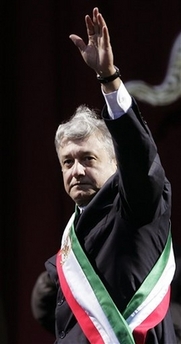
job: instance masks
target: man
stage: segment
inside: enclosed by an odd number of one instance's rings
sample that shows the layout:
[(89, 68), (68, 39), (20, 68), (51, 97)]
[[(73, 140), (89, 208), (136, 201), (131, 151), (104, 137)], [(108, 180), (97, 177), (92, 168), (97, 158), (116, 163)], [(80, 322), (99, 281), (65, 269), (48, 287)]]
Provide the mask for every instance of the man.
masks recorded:
[[(136, 105), (123, 85), (118, 68), (114, 66), (114, 60), (107, 26), (98, 9), (93, 8), (93, 18), (86, 15), (85, 19), (88, 37), (88, 45), (78, 35), (70, 35), (71, 39), (78, 48), (86, 64), (94, 70), (101, 85), (106, 104), (102, 112), (102, 119), (92, 110), (83, 105), (78, 108), (70, 121), (59, 126), (55, 138), (57, 152), (62, 170), (65, 189), (76, 205), (75, 212), (69, 221), (63, 234), (60, 252), (46, 262), (47, 272), (57, 289), (52, 292), (53, 298), (57, 295), (55, 315), (56, 323), (56, 343), (73, 344), (99, 343), (112, 344), (175, 344), (176, 340), (169, 311), (169, 288), (175, 269), (170, 232), (171, 189), (158, 156), (157, 149), (147, 125), (143, 120)], [(34, 296), (33, 305), (36, 314), (36, 301)], [(42, 299), (45, 307), (46, 297)], [(45, 272), (45, 278), (49, 278)]]

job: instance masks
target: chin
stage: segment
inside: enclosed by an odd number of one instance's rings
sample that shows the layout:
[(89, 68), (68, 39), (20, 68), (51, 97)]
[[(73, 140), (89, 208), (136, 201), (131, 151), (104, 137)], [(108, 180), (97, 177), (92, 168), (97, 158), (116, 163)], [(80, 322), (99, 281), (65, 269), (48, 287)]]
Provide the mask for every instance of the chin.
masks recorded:
[(96, 193), (91, 193), (93, 194), (87, 194), (89, 195), (84, 194), (80, 194), (73, 197), (72, 198), (77, 205), (80, 206), (85, 206), (91, 201), (95, 194)]

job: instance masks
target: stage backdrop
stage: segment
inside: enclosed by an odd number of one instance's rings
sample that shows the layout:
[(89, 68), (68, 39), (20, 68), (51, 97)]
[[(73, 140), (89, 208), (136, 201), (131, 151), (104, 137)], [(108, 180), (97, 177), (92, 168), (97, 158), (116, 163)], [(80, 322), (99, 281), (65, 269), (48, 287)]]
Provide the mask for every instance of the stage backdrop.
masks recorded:
[(1, 277), (0, 310), (0, 343), (5, 344), (53, 344), (54, 338), (33, 319), (30, 304), (31, 292), (37, 276), (44, 270), (44, 261), (58, 250), (62, 231), (73, 209), (73, 205), (64, 192), (61, 173), (54, 146), (54, 137), (58, 124), (72, 115), (76, 107), (83, 103), (101, 109), (103, 105), (103, 98), (95, 74), (85, 66), (78, 51), (69, 38), (70, 33), (76, 33), (86, 38), (84, 15), (91, 14), (93, 6), (98, 6), (105, 17), (109, 26), (112, 44), (115, 55), (115, 63), (121, 70), (122, 78), (130, 91), (136, 98), (141, 110), (153, 133), (167, 176), (172, 183), (173, 195), (172, 226), (174, 241), (181, 246), (180, 232), (181, 214), (180, 198), (181, 192), (181, 42), (181, 0), (136, 0), (111, 1), (107, 0), (69, 0), (62, 2), (55, 0), (1, 0), (0, 8), (1, 24), (0, 75), (1, 145), (1, 190), (0, 273)]

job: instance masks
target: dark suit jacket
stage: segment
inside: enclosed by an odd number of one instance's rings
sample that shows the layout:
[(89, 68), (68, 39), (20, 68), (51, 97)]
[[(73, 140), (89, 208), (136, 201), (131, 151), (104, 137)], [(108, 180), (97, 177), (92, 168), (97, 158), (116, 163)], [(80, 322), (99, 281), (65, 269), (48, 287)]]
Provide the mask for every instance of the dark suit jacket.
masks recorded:
[[(78, 222), (76, 228), (77, 235), (86, 254), (95, 270), (103, 282), (120, 311), (124, 310), (128, 302), (152, 268), (163, 250), (168, 236), (171, 202), (171, 191), (170, 184), (166, 178), (152, 137), (135, 104), (133, 104), (133, 108), (120, 118), (115, 120), (108, 119), (107, 111), (105, 107), (102, 114), (113, 138), (118, 164), (118, 170), (105, 184), (85, 209)], [(58, 293), (56, 309), (56, 343), (73, 344), (84, 344), (88, 342), (73, 315), (61, 291), (57, 275), (54, 256), (46, 262), (46, 268), (52, 280), (56, 284)], [(146, 344), (175, 344), (176, 340), (169, 312), (163, 321), (148, 333)]]

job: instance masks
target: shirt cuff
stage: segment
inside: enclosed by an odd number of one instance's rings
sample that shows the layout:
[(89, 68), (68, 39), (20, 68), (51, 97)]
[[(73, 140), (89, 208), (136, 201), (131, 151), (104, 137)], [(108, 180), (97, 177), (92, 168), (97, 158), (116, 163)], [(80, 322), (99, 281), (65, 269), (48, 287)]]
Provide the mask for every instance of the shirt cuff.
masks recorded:
[(118, 90), (107, 94), (102, 91), (108, 110), (108, 111), (110, 118), (115, 119), (121, 116), (126, 113), (131, 106), (132, 102), (132, 99), (126, 88), (123, 83), (122, 81)]

